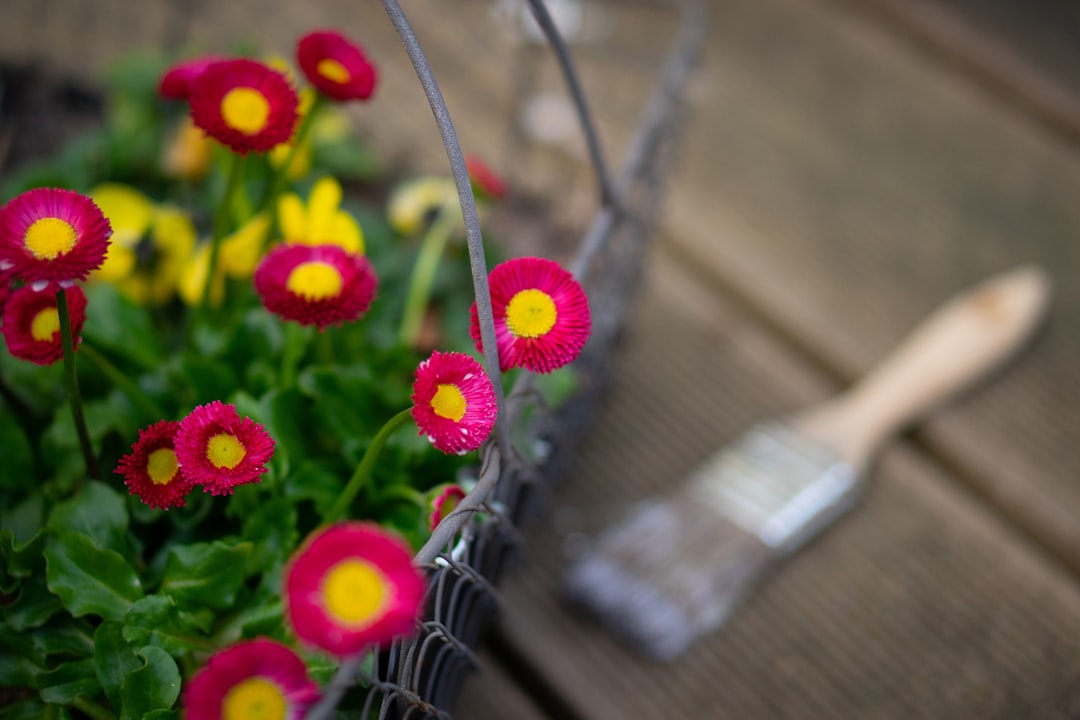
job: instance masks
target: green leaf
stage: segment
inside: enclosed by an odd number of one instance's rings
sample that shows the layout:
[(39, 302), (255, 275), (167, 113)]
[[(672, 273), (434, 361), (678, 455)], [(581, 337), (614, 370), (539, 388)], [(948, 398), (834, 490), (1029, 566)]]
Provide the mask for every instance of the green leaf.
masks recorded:
[(94, 667), (94, 660), (86, 659), (63, 663), (52, 670), (41, 673), (38, 677), (38, 683), (41, 699), (47, 703), (70, 704), (80, 696), (92, 697), (102, 691)]
[(76, 617), (93, 614), (109, 620), (121, 620), (134, 602), (143, 596), (143, 590), (135, 571), (120, 554), (112, 550), (97, 548), (90, 536), (69, 531), (61, 533), (47, 544), (45, 554), (47, 566), (46, 575), (49, 589), (60, 597), (65, 607)]
[(273, 461), (277, 463), (281, 474), (285, 476), (298, 461), (312, 454), (314, 449), (309, 447), (304, 429), (309, 423), (308, 415), (311, 402), (295, 388), (281, 390), (276, 388), (265, 394), (248, 414), (262, 424), (275, 441), (275, 449)]
[(257, 358), (275, 358), (280, 354), (284, 341), (282, 322), (276, 317), (259, 306), (248, 311), (230, 336), (227, 351), (228, 355), (237, 366), (247, 365)]
[(41, 718), (48, 717), (46, 708), (39, 700), (27, 700), (0, 708), (0, 720), (41, 720)]
[(0, 687), (23, 687), (32, 688), (37, 687), (36, 678), (43, 670), (46, 664), (45, 655), (40, 652), (31, 639), (24, 634), (17, 633), (4, 626), (0, 626)]
[[(66, 400), (64, 392), (63, 362), (58, 362), (48, 366), (40, 366), (28, 361), (20, 361), (10, 357), (5, 357), (2, 366), (3, 377), (9, 387), (15, 388), (19, 397), (31, 407), (35, 414), (44, 417), (50, 416), (62, 408), (66, 410)], [(3, 413), (12, 413), (11, 409), (5, 405)]]
[(126, 615), (122, 637), (133, 646), (153, 645), (161, 648), (174, 655), (181, 655), (192, 650), (205, 649), (208, 643), (199, 629), (186, 617), (181, 614), (174, 600), (168, 595), (152, 594), (136, 602)]
[[(351, 366), (309, 367), (300, 374), (298, 382), (301, 391), (314, 400), (314, 415), (318, 425), (316, 431), (336, 439), (344, 445), (348, 455), (358, 454), (363, 443), (374, 435), (381, 425), (380, 416), (383, 410), (376, 402), (377, 396), (376, 381), (368, 365), (358, 363)], [(349, 457), (350, 461), (358, 461), (358, 457)]]
[(175, 365), (170, 366), (169, 381), (176, 387), (190, 387), (193, 392), (190, 399), (191, 404), (202, 404), (225, 397), (234, 391), (237, 385), (236, 375), (227, 365), (205, 356), (185, 353)]
[(285, 639), (285, 626), (283, 620), (283, 604), (279, 596), (269, 600), (264, 604), (247, 608), (238, 618), (241, 637), (252, 637), (261, 636), (274, 637), (281, 640)]
[(32, 486), (35, 477), (34, 464), (29, 438), (21, 425), (16, 421), (14, 413), (5, 408), (0, 414), (0, 458), (3, 458), (4, 469), (0, 476), (0, 489), (19, 491)]
[(143, 715), (143, 720), (177, 720), (180, 716), (179, 710), (159, 709)]
[(43, 527), (44, 509), (44, 498), (39, 494), (34, 494), (15, 507), (5, 511), (0, 517), (0, 531), (10, 531), (15, 541), (26, 542), (34, 538)]
[(94, 635), (94, 655), (93, 659), (96, 676), (112, 707), (118, 709), (121, 705), (121, 688), (126, 676), (131, 672), (142, 667), (143, 663), (137, 656), (123, 636), (124, 623), (108, 621), (100, 625)]
[(309, 500), (313, 501), (316, 512), (322, 515), (329, 511), (343, 490), (351, 471), (343, 468), (338, 470), (328, 467), (326, 463), (313, 460), (304, 460), (296, 470), (284, 478), (284, 496), (294, 502)]
[(2, 605), (2, 614), (9, 627), (16, 631), (21, 631), (43, 625), (61, 608), (60, 599), (49, 591), (42, 575), (38, 574), (30, 577), (22, 583), (19, 593), (13, 601)]
[(159, 333), (154, 326), (153, 320), (148, 310), (124, 297), (110, 283), (93, 283), (86, 287), (88, 306), (94, 311), (88, 312), (82, 333), (83, 337), (97, 348), (110, 350), (146, 369), (152, 369), (163, 360), (163, 351)]
[(349, 138), (334, 142), (314, 144), (313, 149), (313, 165), (339, 178), (354, 180), (369, 180), (377, 176), (380, 170), (378, 158), (368, 147)]
[[(135, 434), (138, 428), (139, 418), (138, 414), (123, 395), (117, 391), (103, 398), (83, 402), (87, 428), (90, 438), (96, 445), (100, 445), (103, 438), (113, 432), (129, 437)], [(50, 454), (79, 449), (79, 441), (72, 414), (68, 412), (56, 413), (53, 421), (42, 435), (42, 446), (45, 453)], [(58, 466), (54, 459), (53, 466)]]
[(272, 569), (280, 569), (300, 540), (300, 534), (297, 528), (298, 516), (294, 503), (279, 497), (262, 503), (256, 510), (245, 519), (243, 526), (243, 536), (252, 542), (255, 549), (252, 555), (252, 564), (250, 571), (267, 573)]
[(9, 530), (0, 530), (0, 592), (12, 594), (16, 592), (20, 584), (19, 580), (40, 572), (43, 568), (42, 550), (46, 539), (46, 532), (39, 530), (28, 542), (20, 543), (16, 538), (16, 534)]
[(175, 546), (170, 548), (160, 589), (174, 598), (179, 606), (185, 608), (194, 605), (202, 605), (222, 609), (233, 605), (245, 579), (244, 569), (248, 568), (253, 551), (252, 543), (246, 542), (231, 544), (221, 541)]
[(73, 618), (68, 614), (54, 616), (47, 625), (30, 630), (27, 634), (37, 650), (50, 659), (60, 656), (74, 659), (89, 657), (93, 651), (93, 627), (87, 621)]
[(151, 712), (170, 709), (179, 696), (181, 684), (181, 675), (176, 663), (170, 655), (160, 648), (149, 646), (140, 648), (137, 653), (145, 659), (145, 666), (128, 673), (121, 687), (121, 720), (139, 720)]
[(129, 524), (129, 520), (124, 497), (102, 482), (91, 481), (74, 497), (55, 506), (49, 516), (48, 526), (57, 532), (70, 531), (82, 533), (90, 537), (98, 549), (111, 549), (124, 554), (128, 549), (125, 534)]

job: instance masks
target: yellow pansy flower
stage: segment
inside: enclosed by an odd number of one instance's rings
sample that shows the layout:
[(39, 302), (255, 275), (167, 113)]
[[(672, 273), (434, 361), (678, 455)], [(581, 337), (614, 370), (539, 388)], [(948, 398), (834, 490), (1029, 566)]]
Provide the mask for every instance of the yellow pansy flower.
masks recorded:
[(236, 278), (251, 277), (263, 253), (269, 227), (269, 216), (265, 213), (258, 213), (233, 233), (222, 240), (218, 261), (220, 270), (230, 277)]
[(393, 228), (403, 235), (414, 235), (423, 230), (434, 213), (444, 208), (455, 208), (460, 205), (455, 184), (451, 179), (442, 177), (423, 177), (405, 182), (394, 191), (390, 198), (387, 209), (387, 220)]
[(313, 245), (320, 244), (336, 244), (351, 253), (360, 254), (364, 252), (364, 246), (362, 230), (354, 218), (340, 208), (342, 189), (340, 183), (332, 177), (324, 177), (317, 181), (310, 192), (307, 205), (294, 193), (284, 193), (279, 199), (278, 205), (279, 223), (284, 242)]
[(196, 239), (196, 231), (190, 216), (181, 209), (170, 206), (157, 206), (138, 189), (119, 183), (103, 183), (92, 189), (90, 195), (102, 210), (115, 230), (104, 264), (90, 275), (90, 279), (110, 282), (126, 297), (141, 304), (162, 305), (173, 297), (181, 267), (193, 250)]
[[(209, 270), (210, 243), (202, 243), (195, 252), (182, 267), (178, 280), (177, 289), (178, 295), (185, 304), (195, 307), (200, 305)], [(210, 291), (209, 302), (211, 306), (219, 306), (224, 299), (225, 283), (225, 276), (223, 272), (217, 270), (213, 286)]]
[(185, 114), (178, 124), (164, 147), (161, 160), (162, 171), (166, 176), (180, 179), (199, 180), (205, 176), (210, 166), (213, 143), (200, 128), (195, 126), (189, 114)]
[(125, 295), (136, 302), (158, 306), (163, 305), (173, 298), (177, 289), (177, 283), (182, 267), (193, 251), (198, 233), (189, 215), (181, 209), (169, 206), (161, 206), (156, 209), (151, 226), (149, 241), (152, 258), (145, 268), (140, 267), (132, 274), (115, 282), (116, 287)]
[(103, 264), (89, 276), (96, 280), (115, 281), (128, 276), (135, 270), (137, 247), (149, 228), (154, 210), (152, 201), (134, 187), (118, 183), (103, 183), (90, 190), (90, 196), (109, 220), (113, 230), (111, 241)]

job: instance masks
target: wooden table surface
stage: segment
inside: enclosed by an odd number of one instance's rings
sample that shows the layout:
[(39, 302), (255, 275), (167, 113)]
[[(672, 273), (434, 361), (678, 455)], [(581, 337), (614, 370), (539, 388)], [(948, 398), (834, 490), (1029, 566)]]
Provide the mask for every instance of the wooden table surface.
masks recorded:
[[(1073, 53), (1044, 53), (1030, 66), (1023, 64), (1024, 43), (1001, 45), (1008, 23), (955, 23), (981, 40), (961, 63), (947, 33), (918, 40), (889, 0), (717, 0), (710, 5), (709, 42), (687, 94), (686, 117), (667, 190), (662, 220), (612, 373), (612, 387), (541, 522), (528, 529), (525, 562), (504, 582), (500, 616), (456, 712), (462, 718), (1051, 718), (1080, 717), (1080, 151), (1070, 109), (1080, 94)], [(1055, 283), (1050, 316), (1029, 348), (1008, 367), (889, 446), (874, 466), (867, 495), (853, 512), (786, 564), (724, 628), (669, 665), (645, 661), (566, 608), (559, 598), (559, 575), (580, 534), (593, 535), (637, 500), (664, 491), (749, 424), (827, 397), (853, 382), (937, 304), (979, 280), (1024, 262), (1044, 266)], [(387, 154), (436, 171), (446, 167), (423, 96), (377, 2), (246, 3), (179, 2), (134, 8), (113, 0), (65, 15), (36, 0), (7, 0), (0, 29), (3, 56), (44, 58), (64, 70), (92, 75), (111, 53), (93, 38), (110, 29), (108, 18), (123, 16), (151, 43), (223, 46), (241, 33), (285, 52), (305, 29), (332, 23), (364, 40), (383, 70), (379, 101), (394, 110), (359, 108), (356, 121)], [(570, 223), (586, 217), (595, 203), (579, 144), (505, 161), (516, 110), (517, 53), (490, 15), (491, 2), (412, 0), (405, 5), (433, 62), (468, 151), (481, 152), (525, 189), (552, 197), (554, 214)], [(616, 166), (678, 19), (673, 12), (606, 6), (588, 17), (593, 38), (575, 49), (610, 157)], [(994, 84), (971, 69), (1003, 46), (1013, 74)], [(6, 20), (19, 14), (55, 34), (47, 49)], [(557, 88), (549, 61), (540, 60), (538, 87)], [(1049, 94), (1013, 81), (1030, 77), (1046, 80)], [(946, 18), (975, 4), (940, 2)]]

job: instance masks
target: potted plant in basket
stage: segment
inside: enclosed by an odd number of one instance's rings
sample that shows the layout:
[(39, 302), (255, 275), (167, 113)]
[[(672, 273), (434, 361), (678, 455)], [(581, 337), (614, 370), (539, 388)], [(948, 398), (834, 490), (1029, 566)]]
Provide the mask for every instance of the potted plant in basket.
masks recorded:
[[(463, 222), (453, 182), (432, 177), (400, 183), (382, 212), (383, 190), (371, 154), (346, 132), (338, 104), (369, 101), (377, 86), (377, 69), (359, 46), (335, 31), (318, 31), (299, 39), (295, 72), (279, 62), (242, 57), (200, 57), (159, 69), (144, 62), (114, 76), (105, 129), (53, 161), (26, 171), (6, 183), (0, 215), (0, 327), (7, 347), (0, 362), (0, 505), (0, 701), (3, 717), (294, 718), (309, 710), (343, 658), (373, 663), (378, 647), (414, 629), (425, 599), (425, 581), (411, 557), (470, 487), (476, 453), (492, 433), (498, 405), (495, 385), (473, 353), (482, 351), (480, 320), (472, 299), (467, 258), (452, 244)], [(590, 332), (589, 304), (579, 283), (557, 264), (542, 258), (512, 258), (493, 267), (489, 279), (500, 370), (551, 373), (577, 358)], [(473, 161), (477, 195), (493, 200), (505, 191), (497, 177)], [(360, 684), (343, 701), (356, 707), (366, 691)], [(348, 195), (341, 180), (366, 192)]]

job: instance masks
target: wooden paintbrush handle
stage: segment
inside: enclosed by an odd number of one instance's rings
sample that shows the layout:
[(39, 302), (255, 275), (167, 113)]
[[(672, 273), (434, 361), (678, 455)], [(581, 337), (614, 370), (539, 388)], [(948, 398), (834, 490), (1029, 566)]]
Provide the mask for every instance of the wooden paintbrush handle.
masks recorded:
[(1048, 303), (1050, 282), (1045, 272), (1033, 266), (1024, 266), (994, 277), (958, 296), (928, 317), (883, 361), (844, 395), (795, 417), (792, 424), (816, 440), (832, 448), (859, 468), (875, 453), (885, 440), (937, 405), (994, 369), (1021, 347), (1041, 319)]

